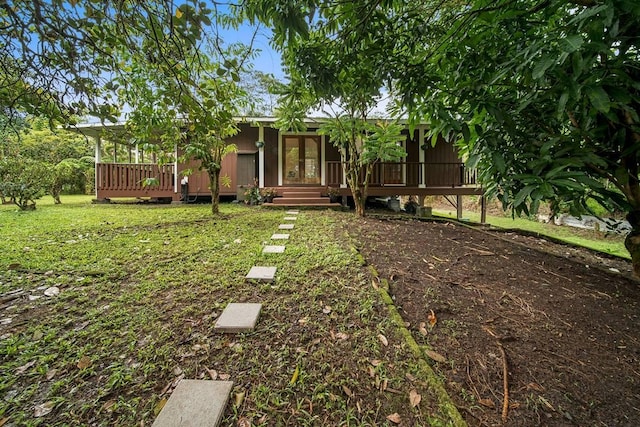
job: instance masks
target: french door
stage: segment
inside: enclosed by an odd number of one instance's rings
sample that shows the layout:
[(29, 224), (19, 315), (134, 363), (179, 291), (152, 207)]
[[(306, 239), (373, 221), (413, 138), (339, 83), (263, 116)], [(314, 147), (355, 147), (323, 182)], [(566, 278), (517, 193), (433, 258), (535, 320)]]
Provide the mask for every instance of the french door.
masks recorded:
[(282, 174), (283, 173), (282, 181), (284, 185), (296, 185), (304, 184), (319, 185), (321, 182), (321, 160), (320, 156), (321, 148), (321, 141), (320, 136), (314, 135), (288, 135), (283, 137), (283, 156), (284, 154)]

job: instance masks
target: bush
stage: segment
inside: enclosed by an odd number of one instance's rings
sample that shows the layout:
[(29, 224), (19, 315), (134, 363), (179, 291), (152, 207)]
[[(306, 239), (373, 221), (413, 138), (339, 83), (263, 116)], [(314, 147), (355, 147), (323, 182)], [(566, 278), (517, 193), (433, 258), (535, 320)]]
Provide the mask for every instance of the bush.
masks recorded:
[(36, 206), (36, 200), (41, 198), (51, 188), (52, 182), (52, 167), (46, 163), (24, 158), (16, 158), (0, 160), (0, 192), (3, 198), (8, 198), (22, 210), (33, 210)]

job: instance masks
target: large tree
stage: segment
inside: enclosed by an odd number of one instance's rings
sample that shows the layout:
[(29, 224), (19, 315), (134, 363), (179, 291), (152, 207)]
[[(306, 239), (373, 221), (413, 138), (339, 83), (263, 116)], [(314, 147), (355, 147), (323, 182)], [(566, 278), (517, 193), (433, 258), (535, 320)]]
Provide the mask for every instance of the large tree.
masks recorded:
[[(180, 67), (170, 66), (162, 62), (149, 62), (146, 57), (136, 54), (127, 57), (126, 64), (130, 73), (121, 80), (120, 96), (133, 109), (128, 115), (128, 128), (132, 135), (151, 149), (163, 154), (174, 153), (176, 146), (181, 152), (180, 158), (184, 161), (195, 159), (200, 161), (201, 167), (209, 176), (213, 215), (219, 213), (219, 185), (225, 180), (220, 175), (224, 157), (235, 150), (235, 145), (228, 140), (238, 132), (236, 121), (238, 114), (247, 103), (248, 96), (239, 84), (241, 71), (245, 69), (245, 64), (252, 54), (252, 47), (239, 44), (224, 45), (219, 37), (205, 37), (202, 46), (180, 45), (177, 54), (175, 42), (171, 40), (171, 33), (166, 28), (164, 33), (159, 30), (154, 45), (158, 50), (157, 54), (169, 58), (177, 55), (182, 62)], [(216, 12), (212, 18), (222, 23), (234, 23), (233, 18)], [(174, 161), (177, 159), (160, 156), (160, 161)], [(189, 90), (180, 90), (187, 86)]]
[(406, 112), (411, 121), (429, 121), (434, 132), (457, 140), (461, 149), (482, 172), (482, 181), (489, 194), (497, 197), (517, 214), (534, 212), (543, 200), (555, 206), (569, 205), (573, 213), (587, 212), (589, 200), (595, 200), (608, 209), (625, 211), (633, 229), (626, 239), (636, 274), (640, 275), (640, 129), (639, 122), (640, 60), (638, 48), (640, 37), (640, 2), (629, 0), (491, 0), (406, 2), (398, 0), (383, 2), (364, 0), (348, 3), (332, 0), (309, 1), (295, 5), (283, 0), (278, 7), (268, 9), (264, 0), (251, 0), (248, 9), (257, 16), (266, 16), (282, 42), (296, 45), (298, 36), (305, 38), (315, 24), (321, 23), (334, 39), (349, 41), (349, 49), (367, 53), (370, 60), (380, 66), (400, 99), (398, 110)]
[[(321, 109), (329, 118), (320, 120), (320, 133), (329, 135), (331, 143), (335, 145), (340, 152), (347, 184), (351, 191), (357, 215), (364, 216), (369, 180), (376, 162), (397, 161), (407, 155), (399, 142), (405, 138), (401, 133), (402, 127), (396, 123), (374, 122), (370, 120), (370, 114), (377, 106), (386, 83), (385, 69), (380, 63), (384, 61), (384, 57), (374, 54), (380, 46), (373, 46), (368, 49), (359, 49), (358, 40), (360, 35), (356, 33), (345, 34), (339, 38), (335, 37), (332, 26), (321, 20), (309, 24), (303, 23), (304, 32), (288, 32), (282, 29), (276, 31), (275, 43), (280, 46), (290, 79), (288, 87), (281, 90), (280, 104), (277, 110), (278, 119), (277, 126), (283, 129), (298, 129), (305, 123), (302, 119), (311, 110)], [(255, 13), (269, 25), (280, 29), (278, 9), (264, 8), (252, 9), (249, 3), (248, 13)], [(327, 11), (326, 15), (341, 16), (343, 10)], [(349, 10), (350, 5), (345, 2), (344, 7)], [(378, 23), (380, 31), (385, 23)]]
[[(206, 3), (198, 3), (177, 5), (171, 0), (134, 1), (74, 0), (10, 0), (0, 2), (0, 46), (2, 50), (0, 57), (0, 107), (10, 118), (26, 113), (64, 122), (71, 121), (80, 114), (88, 114), (114, 121), (118, 117), (120, 104), (114, 92), (117, 79), (126, 75), (119, 53), (123, 51), (147, 54), (149, 61), (175, 66), (181, 62), (178, 49), (186, 44), (196, 46), (204, 28), (211, 24), (207, 15), (211, 12)], [(170, 57), (158, 55), (157, 43), (173, 43), (178, 54)], [(165, 32), (165, 37), (159, 41), (158, 32)]]

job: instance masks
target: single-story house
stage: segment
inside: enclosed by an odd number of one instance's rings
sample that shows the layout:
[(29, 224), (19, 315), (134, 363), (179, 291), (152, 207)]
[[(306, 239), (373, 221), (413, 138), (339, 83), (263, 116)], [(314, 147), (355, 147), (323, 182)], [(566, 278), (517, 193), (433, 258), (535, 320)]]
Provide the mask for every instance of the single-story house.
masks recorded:
[[(227, 176), (231, 186), (220, 186), (220, 196), (234, 196), (242, 198), (245, 188), (256, 183), (262, 188), (275, 186), (279, 196), (273, 203), (285, 205), (319, 202), (326, 196), (328, 187), (336, 188), (344, 196), (350, 196), (338, 149), (324, 136), (317, 133), (319, 119), (308, 119), (306, 132), (282, 132), (272, 126), (276, 119), (267, 117), (238, 119), (239, 133), (228, 140), (237, 146), (237, 152), (227, 155), (223, 162), (221, 176)], [(124, 133), (124, 123), (110, 124), (80, 124), (75, 130), (95, 139), (96, 181), (96, 199), (100, 201), (123, 197), (157, 198), (179, 202), (186, 202), (210, 195), (208, 177), (204, 171), (199, 171), (197, 162), (158, 164), (153, 156), (144, 155), (141, 147), (123, 142), (112, 148), (113, 159), (104, 158), (102, 147), (105, 134)], [(411, 195), (421, 198), (430, 195), (455, 196), (460, 217), (462, 195), (483, 195), (483, 191), (477, 180), (476, 170), (466, 168), (455, 146), (441, 137), (433, 147), (427, 126), (419, 126), (410, 134), (408, 127), (404, 132), (407, 138), (402, 143), (407, 153), (406, 158), (396, 162), (378, 162), (370, 180), (368, 195), (377, 197)], [(191, 168), (194, 172), (185, 179), (182, 172)], [(126, 154), (127, 162), (122, 162), (124, 150)], [(153, 179), (154, 185), (146, 185), (149, 179)]]

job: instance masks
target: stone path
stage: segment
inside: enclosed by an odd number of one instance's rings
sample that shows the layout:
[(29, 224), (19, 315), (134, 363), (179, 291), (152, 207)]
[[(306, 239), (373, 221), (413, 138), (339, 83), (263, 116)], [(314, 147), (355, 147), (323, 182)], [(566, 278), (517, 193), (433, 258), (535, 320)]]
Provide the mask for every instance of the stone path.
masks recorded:
[(248, 274), (246, 275), (246, 279), (270, 282), (274, 280), (277, 267), (259, 266), (255, 266), (250, 269)]
[(233, 381), (214, 381), (192, 380), (183, 379), (178, 383), (171, 396), (154, 422), (151, 427), (216, 427), (221, 419), (233, 386)]
[(263, 304), (253, 303), (229, 303), (216, 322), (214, 329), (219, 332), (236, 333), (252, 331), (255, 327)]
[(277, 254), (284, 253), (285, 249), (285, 246), (277, 245), (265, 245), (262, 252), (265, 254)]
[[(170, 398), (151, 427), (216, 427), (221, 420), (233, 386), (233, 381), (187, 380), (183, 379), (174, 390)], [(229, 303), (214, 325), (214, 330), (223, 333), (239, 333), (253, 331), (256, 325), (262, 308), (261, 303)], [(244, 278), (248, 280), (253, 280), (265, 282), (274, 282), (277, 267), (271, 266), (253, 266)], [(285, 245), (265, 245), (262, 254), (281, 254), (285, 252)], [(297, 221), (298, 210), (286, 211), (285, 221)], [(271, 240), (288, 240), (291, 235), (278, 233), (271, 236)], [(280, 224), (278, 230), (291, 230), (295, 227), (293, 223)]]
[(272, 240), (288, 240), (290, 236), (289, 234), (273, 234), (271, 237)]

